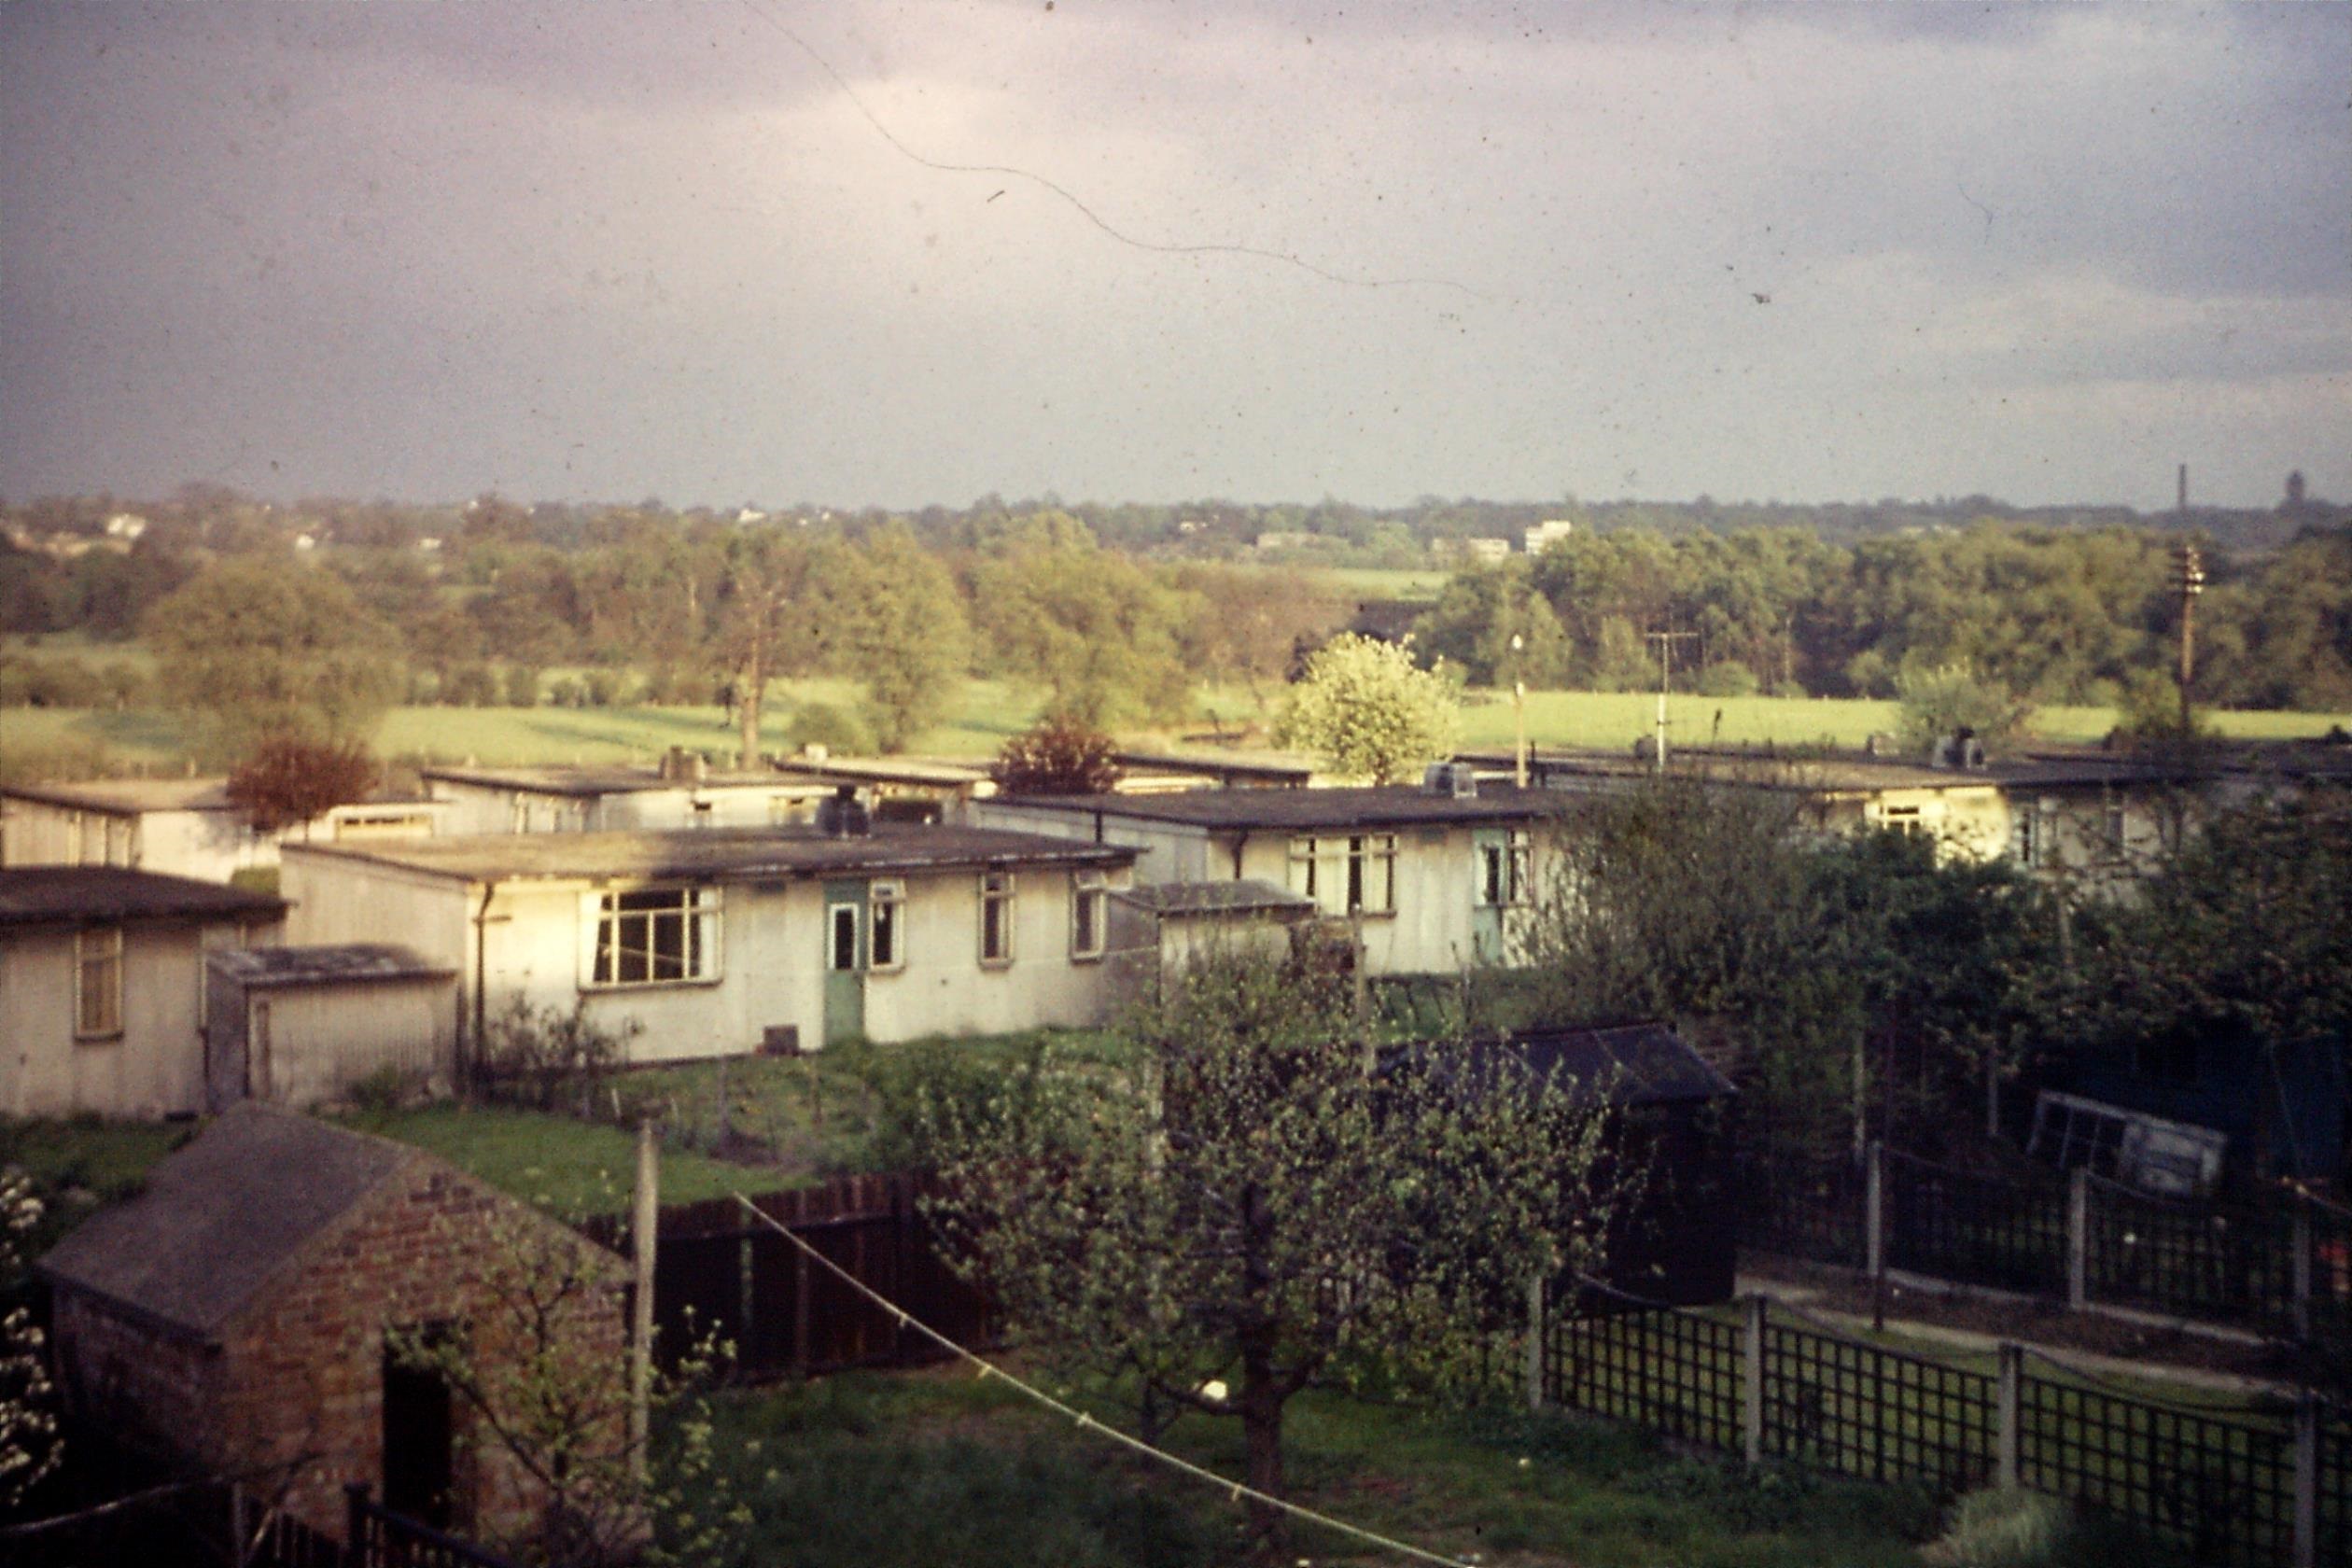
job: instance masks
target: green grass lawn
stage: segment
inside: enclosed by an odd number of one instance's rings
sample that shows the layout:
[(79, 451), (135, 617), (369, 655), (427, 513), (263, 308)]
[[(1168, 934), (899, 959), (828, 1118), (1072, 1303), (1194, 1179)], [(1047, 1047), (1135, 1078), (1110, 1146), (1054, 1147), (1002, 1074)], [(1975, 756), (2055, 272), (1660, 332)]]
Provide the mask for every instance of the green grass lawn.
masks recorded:
[[(1235, 1561), (1241, 1511), (1217, 1489), (1148, 1463), (1041, 1410), (1001, 1383), (952, 1369), (922, 1374), (854, 1374), (723, 1400), (717, 1446), (757, 1523), (742, 1564), (973, 1565), (1186, 1565)], [(1428, 1549), (1494, 1564), (1785, 1565), (1911, 1563), (1934, 1518), (1925, 1500), (1911, 1492), (1825, 1480), (1775, 1467), (1751, 1477), (1719, 1463), (1679, 1456), (1643, 1434), (1597, 1422), (1512, 1410), (1425, 1411), (1310, 1392), (1285, 1412), (1286, 1469), (1297, 1502)], [(1179, 1421), (1165, 1439), (1169, 1449), (1230, 1477), (1242, 1473), (1239, 1424), (1193, 1414)], [(1397, 1561), (1330, 1531), (1301, 1524), (1292, 1544), (1295, 1558), (1314, 1562)], [(1133, 1411), (1098, 1393), (1078, 1400), (1099, 1418), (1131, 1430)]]

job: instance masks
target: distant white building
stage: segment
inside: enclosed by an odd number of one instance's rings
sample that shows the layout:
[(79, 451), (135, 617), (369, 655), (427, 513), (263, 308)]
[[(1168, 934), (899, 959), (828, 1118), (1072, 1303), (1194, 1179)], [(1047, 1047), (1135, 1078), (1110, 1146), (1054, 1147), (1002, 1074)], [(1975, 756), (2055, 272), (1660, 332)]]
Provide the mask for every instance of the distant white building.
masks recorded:
[(0, 866), (111, 866), (224, 883), (239, 871), (274, 867), (280, 844), (307, 838), (337, 842), (429, 835), (442, 809), (427, 801), (373, 801), (337, 806), (312, 822), (270, 834), (255, 832), (244, 811), (229, 799), (225, 777), (24, 784), (0, 790)]
[(1568, 539), (1573, 535), (1575, 525), (1572, 520), (1546, 520), (1527, 528), (1524, 532), (1524, 546), (1526, 553), (1532, 555), (1540, 553), (1552, 543)]
[(1473, 538), (1434, 539), (1432, 546), (1433, 553), (1441, 556), (1464, 560), (1482, 565), (1499, 564), (1506, 560), (1511, 553), (1508, 539)]

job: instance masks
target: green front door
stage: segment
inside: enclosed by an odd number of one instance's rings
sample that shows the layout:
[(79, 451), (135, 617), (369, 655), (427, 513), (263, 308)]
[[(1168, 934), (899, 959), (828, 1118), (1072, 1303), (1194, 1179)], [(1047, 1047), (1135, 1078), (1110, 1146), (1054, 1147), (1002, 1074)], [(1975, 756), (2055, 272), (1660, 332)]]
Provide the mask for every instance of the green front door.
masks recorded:
[(861, 881), (828, 881), (824, 886), (824, 1043), (830, 1045), (864, 1036), (864, 982), (868, 960), (867, 885)]

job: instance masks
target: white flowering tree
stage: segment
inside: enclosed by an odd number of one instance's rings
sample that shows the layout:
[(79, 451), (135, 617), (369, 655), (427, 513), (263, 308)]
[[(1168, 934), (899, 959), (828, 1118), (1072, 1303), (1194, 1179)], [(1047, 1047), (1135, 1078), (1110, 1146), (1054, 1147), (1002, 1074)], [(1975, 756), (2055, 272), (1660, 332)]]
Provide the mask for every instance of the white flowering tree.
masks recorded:
[[(45, 1338), (27, 1306), (16, 1305), (0, 1315), (0, 1509), (13, 1508), (53, 1469), (61, 1457), (53, 1390), (47, 1367)], [(28, 1241), (44, 1211), (29, 1176), (12, 1169), (0, 1173), (0, 1290), (12, 1294), (26, 1272)]]
[(1448, 756), (1454, 743), (1456, 714), (1453, 694), (1444, 679), (1417, 666), (1405, 648), (1353, 634), (1342, 634), (1315, 653), (1288, 693), (1275, 727), (1276, 743), (1313, 753), (1337, 772), (1386, 784), (1408, 777), (1423, 763)]
[[(1475, 1393), (1510, 1365), (1531, 1279), (1596, 1269), (1607, 1203), (1596, 1176), (1603, 1118), (1590, 1100), (1491, 1057), (1474, 1079), (1460, 1055), (1434, 1048), (1397, 1056), (1375, 1073), (1350, 1027), (1344, 985), (1267, 961), (1229, 958), (1197, 966), (1130, 1023), (1134, 1079), (1113, 1092), (1075, 1076), (1043, 1071), (1006, 1083), (991, 1101), (929, 1100), (918, 1118), (949, 1197), (931, 1208), (959, 1267), (995, 1295), (1028, 1342), (1078, 1368), (1141, 1379), (1146, 1413), (1189, 1409), (1237, 1421), (1245, 1434), (1248, 1484), (1271, 1497), (1283, 1493), (1282, 1414), (1290, 1398), (1316, 1381)], [(1253, 1503), (1252, 1525), (1261, 1552), (1280, 1542), (1280, 1511)]]

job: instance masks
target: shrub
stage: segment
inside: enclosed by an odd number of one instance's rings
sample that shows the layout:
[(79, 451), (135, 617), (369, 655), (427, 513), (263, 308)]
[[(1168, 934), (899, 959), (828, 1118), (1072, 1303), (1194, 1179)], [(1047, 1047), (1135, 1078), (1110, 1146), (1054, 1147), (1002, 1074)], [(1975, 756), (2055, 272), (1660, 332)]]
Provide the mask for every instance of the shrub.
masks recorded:
[(539, 698), (539, 671), (524, 664), (508, 666), (504, 674), (504, 694), (506, 707), (525, 708), (537, 706)]
[(472, 1071), (480, 1087), (491, 1098), (549, 1111), (576, 1110), (593, 1106), (596, 1087), (625, 1060), (628, 1044), (643, 1029), (635, 1019), (614, 1030), (589, 1017), (585, 997), (567, 1011), (553, 1006), (536, 1010), (525, 998), (516, 994), (489, 1021)]
[(861, 717), (833, 705), (809, 701), (796, 707), (786, 728), (787, 739), (795, 750), (813, 745), (823, 746), (831, 752), (842, 755), (862, 755), (871, 753), (875, 746), (873, 732)]
[(1699, 674), (1695, 684), (1698, 694), (1713, 697), (1742, 697), (1756, 694), (1760, 683), (1754, 671), (1742, 661), (1731, 659), (1719, 661), (1705, 667)]
[(1114, 741), (1103, 732), (1069, 714), (1049, 714), (1029, 730), (1007, 740), (990, 770), (1000, 791), (1009, 795), (1089, 794), (1109, 791), (1124, 775), (1114, 757)]
[(589, 670), (584, 677), (583, 683), (587, 705), (598, 707), (613, 707), (624, 701), (630, 690), (630, 676), (623, 670), (597, 668)]

